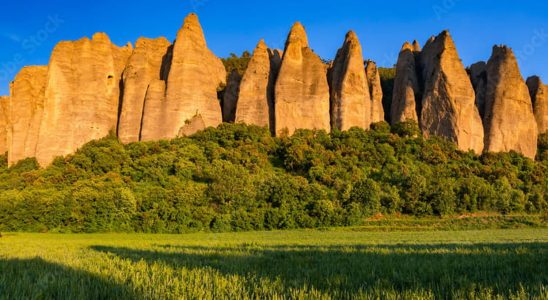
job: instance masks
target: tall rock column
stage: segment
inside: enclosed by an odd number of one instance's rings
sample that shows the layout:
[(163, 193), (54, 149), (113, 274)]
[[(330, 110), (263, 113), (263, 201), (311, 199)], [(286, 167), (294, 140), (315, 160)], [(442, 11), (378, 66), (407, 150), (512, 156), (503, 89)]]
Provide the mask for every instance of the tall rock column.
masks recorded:
[(11, 92), (9, 114), (10, 124), (8, 130), (8, 164), (12, 165), (23, 159), (36, 156), (36, 150), (40, 127), (43, 114), (45, 89), (48, 67), (44, 66), (24, 67), (15, 78), (10, 87)]
[(144, 103), (147, 90), (150, 83), (154, 80), (159, 80), (165, 78), (161, 75), (163, 67), (167, 63), (168, 50), (171, 44), (167, 39), (163, 38), (152, 39), (144, 38), (139, 38), (136, 44), (127, 66), (123, 73), (123, 85), (124, 89), (118, 129), (118, 137), (122, 143), (139, 142), (140, 136)]
[(274, 86), (279, 67), (281, 60), (281, 56), (276, 51), (269, 50), (263, 39), (261, 40), (256, 47), (241, 82), (240, 87), (238, 103), (236, 110), (236, 123), (245, 123), (265, 127), (269, 127), (272, 131), (274, 128)]
[(377, 67), (376, 63), (372, 61), (368, 61), (366, 69), (366, 73), (371, 97), (371, 123), (376, 123), (380, 122), (385, 121), (385, 116), (383, 104), (383, 94), (380, 74)]
[(160, 136), (154, 137), (157, 139), (177, 137), (180, 131), (189, 132), (184, 127), (195, 117), (201, 118), (206, 127), (215, 127), (222, 123), (222, 113), (221, 106), (217, 93), (220, 86), (226, 84), (226, 71), (222, 61), (213, 54), (207, 47), (206, 41), (198, 17), (194, 14), (190, 14), (185, 19), (183, 27), (179, 31), (173, 49), (173, 56), (167, 82), (166, 98), (161, 107), (161, 118), (156, 120), (162, 128)]
[(536, 76), (528, 78), (527, 83), (533, 103), (533, 109), (538, 126), (538, 130), (539, 134), (543, 134), (548, 132), (548, 85), (544, 85), (540, 78)]
[(331, 127), (340, 130), (347, 130), (353, 127), (359, 127), (365, 129), (370, 127), (372, 111), (371, 105), (372, 103), (365, 68), (361, 45), (355, 32), (349, 32), (346, 36), (343, 46), (338, 51), (329, 74), (331, 94)]
[(415, 56), (414, 48), (410, 43), (406, 42), (400, 51), (396, 68), (396, 75), (394, 83), (393, 96), (391, 107), (391, 124), (407, 121), (413, 121), (418, 122), (417, 106), (421, 100), (421, 94), (417, 71), (417, 66)]
[(132, 50), (131, 46), (121, 47), (114, 46), (106, 34), (100, 33), (94, 35), (92, 39), (85, 38), (75, 42), (62, 42), (55, 47), (50, 60), (45, 93), (44, 112), (40, 128), (36, 153), (38, 161), (43, 167), (50, 164), (55, 157), (71, 154), (87, 142), (105, 137), (111, 132), (115, 131), (117, 126), (119, 105), (121, 92), (120, 90), (121, 76)]
[(448, 32), (444, 31), (431, 42), (423, 48), (420, 58), (424, 86), (420, 124), (425, 137), (436, 136), (444, 137), (456, 143), (459, 149), (465, 151), (472, 150), (478, 154), (482, 153), (484, 146), (484, 132), (481, 118), (475, 103), (475, 94), (472, 84), (464, 66), (459, 57), (454, 43)]
[(487, 75), (488, 81), (486, 93), (484, 122), (485, 130), (485, 150), (491, 152), (507, 152), (512, 150), (521, 153), (530, 158), (535, 158), (537, 150), (537, 140), (538, 130), (533, 111), (532, 103), (528, 88), (521, 75), (515, 55), (510, 48), (503, 46), (494, 46), (492, 55), (487, 64)]
[(285, 133), (292, 134), (297, 129), (319, 129), (330, 130), (330, 95), (327, 77), (327, 68), (320, 58), (309, 47), (305, 29), (300, 23), (296, 23), (289, 34), (280, 70), (275, 88), (275, 111), (276, 133), (280, 135)]
[(4, 155), (8, 150), (8, 126), (10, 125), (9, 116), (10, 97), (6, 96), (0, 96), (0, 155)]

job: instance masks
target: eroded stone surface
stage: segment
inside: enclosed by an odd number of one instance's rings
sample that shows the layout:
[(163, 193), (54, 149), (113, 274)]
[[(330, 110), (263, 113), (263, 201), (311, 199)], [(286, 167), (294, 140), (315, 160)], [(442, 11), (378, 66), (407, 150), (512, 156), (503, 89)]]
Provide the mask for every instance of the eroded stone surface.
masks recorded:
[(87, 142), (105, 137), (110, 133), (116, 131), (121, 90), (120, 90), (121, 76), (132, 50), (132, 46), (120, 47), (113, 45), (107, 35), (103, 33), (97, 33), (91, 40), (87, 38), (72, 42), (61, 42), (54, 49), (50, 61), (45, 93), (44, 114), (41, 123), (36, 153), (38, 162), (44, 166), (50, 164), (53, 159), (58, 156), (63, 156), (74, 152)]
[(521, 153), (530, 158), (534, 158), (537, 151), (537, 140), (538, 130), (533, 111), (532, 103), (528, 88), (520, 72), (516, 58), (512, 50), (504, 46), (495, 46), (491, 57), (487, 64), (487, 76), (488, 80), (486, 93), (484, 122), (485, 130), (485, 150), (491, 152), (502, 152), (515, 151)]
[(370, 127), (372, 114), (372, 101), (365, 68), (361, 45), (355, 32), (349, 32), (346, 36), (343, 46), (339, 50), (331, 68), (329, 74), (331, 97), (331, 119), (332, 127), (341, 130), (347, 130), (353, 127), (357, 127), (366, 129)]
[(168, 62), (168, 50), (171, 44), (167, 39), (163, 38), (152, 39), (144, 38), (140, 38), (136, 43), (135, 47), (123, 74), (123, 97), (118, 130), (118, 137), (122, 143), (129, 143), (139, 141), (143, 114), (143, 108), (146, 94), (148, 87), (152, 80), (159, 80), (165, 78), (162, 72)]
[(481, 118), (475, 103), (475, 92), (464, 66), (459, 57), (454, 43), (448, 32), (444, 31), (431, 42), (422, 49), (420, 58), (424, 87), (420, 120), (421, 129), (426, 137), (435, 136), (444, 137), (456, 143), (460, 150), (472, 150), (478, 154), (482, 152), (484, 147), (484, 133)]
[(412, 45), (406, 42), (403, 46), (400, 52), (396, 68), (396, 76), (394, 84), (393, 96), (391, 108), (391, 123), (394, 124), (407, 121), (414, 121), (418, 123), (417, 105), (421, 100), (421, 94), (417, 72), (417, 67), (414, 49)]
[(239, 96), (236, 112), (236, 122), (255, 125), (274, 129), (274, 86), (281, 62), (282, 53), (276, 50), (270, 50), (262, 39), (258, 44), (249, 63), (240, 85)]
[(179, 31), (173, 49), (173, 55), (167, 83), (166, 97), (161, 110), (161, 117), (157, 122), (162, 122), (164, 131), (158, 138), (171, 138), (176, 137), (183, 126), (196, 115), (200, 115), (207, 127), (215, 127), (222, 123), (222, 114), (220, 102), (217, 97), (220, 86), (226, 85), (226, 70), (221, 60), (208, 49), (202, 29), (197, 16), (193, 13), (185, 18), (183, 27)]
[(371, 97), (371, 123), (376, 123), (380, 122), (385, 121), (385, 116), (383, 104), (383, 94), (380, 74), (377, 68), (376, 63), (372, 61), (368, 61), (366, 69), (366, 73), (368, 81), (369, 89)]
[(23, 159), (36, 156), (36, 150), (40, 126), (43, 115), (45, 90), (48, 68), (45, 66), (32, 66), (23, 68), (15, 78), (10, 87), (11, 93), (9, 108), (9, 117), (10, 121), (6, 143), (8, 150), (8, 164), (12, 165)]
[(319, 129), (330, 130), (330, 94), (327, 79), (327, 68), (320, 58), (308, 46), (308, 42), (304, 27), (300, 23), (296, 23), (289, 34), (280, 70), (275, 88), (275, 100), (276, 134), (291, 134), (297, 129)]

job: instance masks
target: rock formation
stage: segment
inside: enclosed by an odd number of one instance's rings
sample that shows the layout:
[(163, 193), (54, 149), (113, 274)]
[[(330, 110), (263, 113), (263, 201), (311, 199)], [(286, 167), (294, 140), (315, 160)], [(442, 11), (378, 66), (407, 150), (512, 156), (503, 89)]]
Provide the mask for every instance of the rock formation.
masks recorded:
[(240, 85), (242, 77), (237, 70), (233, 70), (228, 77), (227, 84), (226, 88), (224, 92), (222, 104), (223, 106), (222, 108), (223, 122), (233, 123), (236, 118), (236, 108), (238, 104)]
[(528, 78), (527, 83), (533, 103), (533, 109), (537, 123), (538, 127), (538, 133), (543, 134), (548, 132), (548, 85), (544, 85), (540, 78), (536, 76)]
[(308, 41), (304, 27), (300, 23), (296, 23), (289, 34), (283, 58), (275, 88), (275, 100), (276, 134), (286, 133), (291, 134), (297, 129), (319, 129), (330, 130), (330, 94), (327, 79), (327, 68), (320, 58), (308, 46)]
[(417, 68), (414, 49), (412, 45), (406, 42), (401, 49), (396, 67), (396, 76), (394, 84), (393, 97), (391, 107), (391, 123), (394, 124), (406, 121), (413, 121), (418, 122), (417, 106), (421, 100), (421, 94), (417, 72)]
[(48, 68), (44, 66), (24, 67), (15, 78), (10, 87), (11, 95), (9, 106), (9, 116), (10, 122), (8, 130), (8, 164), (12, 165), (23, 159), (36, 156), (36, 149), (41, 121), (43, 116), (45, 88), (47, 76)]
[(485, 96), (487, 81), (487, 72), (486, 68), (487, 66), (485, 62), (479, 62), (469, 67), (470, 78), (472, 82), (476, 95), (476, 105), (478, 108), (481, 117), (483, 118), (485, 113)]
[(241, 82), (240, 86), (238, 103), (236, 111), (236, 122), (255, 125), (274, 129), (274, 85), (281, 61), (281, 54), (274, 50), (269, 50), (262, 39), (256, 47)]
[(140, 38), (136, 43), (135, 47), (123, 74), (123, 97), (118, 128), (118, 136), (121, 142), (126, 143), (136, 142), (140, 140), (140, 136), (143, 113), (143, 108), (147, 90), (152, 80), (156, 80), (165, 79), (165, 74), (161, 74), (165, 66), (169, 48), (171, 44), (167, 39), (163, 38), (152, 39), (144, 38)]
[(130, 46), (120, 48), (112, 44), (110, 40), (106, 34), (99, 33), (94, 35), (92, 39), (85, 38), (75, 42), (62, 42), (55, 47), (50, 61), (45, 94), (44, 113), (40, 128), (36, 153), (37, 160), (42, 165), (47, 165), (56, 157), (72, 153), (87, 142), (105, 137), (111, 132), (116, 130), (120, 97), (120, 88), (121, 76), (132, 50)]
[(0, 96), (0, 155), (5, 155), (8, 151), (8, 127), (10, 123), (9, 120), (10, 97), (6, 96)]
[[(231, 73), (227, 81), (224, 64), (208, 48), (197, 16), (191, 13), (185, 20), (173, 45), (164, 38), (152, 39), (140, 38), (134, 48), (114, 46), (106, 34), (100, 33), (74, 42), (61, 42), (55, 47), (48, 66), (23, 68), (10, 85), (10, 97), (0, 97), (0, 154), (8, 151), (8, 164), (12, 165), (25, 158), (35, 157), (42, 166), (50, 164), (56, 156), (71, 154), (86, 143), (116, 132), (121, 142), (153, 141), (191, 135), (210, 126), (218, 126), (223, 120), (267, 127), (276, 135), (293, 134), (296, 129), (344, 130), (354, 127), (369, 128), (370, 123), (384, 121), (383, 96), (379, 71), (374, 61), (364, 64), (361, 46), (354, 32), (349, 32), (334, 61), (328, 67), (309, 47), (305, 29), (297, 22), (289, 33), (284, 52), (268, 48), (264, 41), (259, 42), (244, 74)], [(537, 134), (548, 131), (548, 89), (537, 76), (529, 78), (526, 84), (521, 76), (515, 56), (509, 48), (496, 46), (488, 63), (481, 62), (471, 66), (466, 73), (450, 35), (445, 31), (437, 37), (430, 38), (422, 50), (418, 42), (404, 43), (398, 58), (392, 101), (389, 117), (392, 124), (408, 120), (418, 122), (425, 136), (441, 136), (453, 141), (463, 150), (502, 152), (513, 150), (532, 158), (537, 154)], [(217, 97), (225, 87), (222, 103)]]
[(343, 46), (338, 51), (335, 59), (329, 73), (331, 96), (331, 124), (332, 128), (340, 130), (347, 130), (353, 127), (367, 128), (371, 125), (372, 107), (372, 102), (369, 89), (361, 46), (357, 36), (354, 32), (349, 32), (346, 36)]
[(538, 132), (528, 88), (521, 75), (515, 55), (510, 48), (503, 46), (494, 46), (492, 55), (487, 64), (487, 75), (488, 81), (486, 90), (484, 123), (485, 129), (485, 150), (491, 152), (505, 152), (513, 150), (531, 158), (535, 157), (537, 150), (537, 136)]
[(162, 107), (165, 101), (166, 82), (163, 80), (152, 80), (148, 87), (145, 98), (143, 112), (143, 116), (141, 132), (141, 141), (155, 141), (168, 138), (165, 134), (165, 122), (162, 122)]
[(419, 53), (421, 52), (421, 47), (418, 41), (416, 40), (414, 40), (412, 45), (413, 51), (413, 52), (418, 54)]
[(162, 123), (163, 131), (161, 135), (153, 138), (159, 139), (176, 137), (186, 122), (197, 116), (201, 117), (206, 127), (213, 126), (215, 127), (222, 123), (222, 113), (220, 103), (216, 95), (220, 86), (226, 84), (226, 73), (223, 63), (207, 47), (206, 41), (198, 18), (195, 14), (191, 14), (185, 18), (183, 27), (179, 31), (173, 49), (173, 55), (167, 82), (166, 97), (161, 106), (161, 117), (157, 121)]
[(385, 121), (385, 116), (383, 104), (383, 94), (380, 74), (377, 68), (376, 63), (372, 61), (368, 61), (366, 69), (366, 74), (368, 82), (371, 99), (371, 123), (376, 123), (380, 122)]
[(464, 66), (459, 57), (454, 43), (448, 32), (444, 31), (430, 43), (424, 47), (421, 53), (420, 65), (424, 82), (424, 87), (420, 120), (420, 126), (425, 136), (441, 136), (456, 143), (460, 150), (472, 150), (479, 154), (483, 151), (484, 132), (481, 119), (475, 103), (475, 95), (474, 90)]

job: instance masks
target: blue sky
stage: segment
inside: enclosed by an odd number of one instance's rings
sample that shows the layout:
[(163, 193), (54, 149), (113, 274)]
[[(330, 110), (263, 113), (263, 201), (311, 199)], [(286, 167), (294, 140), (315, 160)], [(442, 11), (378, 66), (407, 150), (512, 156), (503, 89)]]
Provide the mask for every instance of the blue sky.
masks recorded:
[(106, 32), (116, 44), (121, 45), (135, 41), (139, 36), (152, 37), (164, 36), (173, 40), (187, 13), (198, 12), (210, 48), (220, 57), (254, 48), (259, 39), (264, 38), (270, 47), (282, 48), (288, 31), (294, 21), (301, 21), (307, 29), (311, 46), (318, 54), (327, 59), (333, 58), (348, 30), (356, 31), (364, 47), (364, 56), (376, 61), (382, 66), (392, 66), (396, 61), (398, 52), (404, 41), (418, 39), (423, 45), (429, 36), (437, 34), (445, 29), (449, 29), (456, 42), (461, 58), (466, 65), (489, 58), (493, 44), (506, 44), (513, 48), (518, 55), (523, 76), (539, 75), (548, 83), (548, 0), (530, 0), (516, 1), (468, 0), (362, 1), (358, 0), (316, 1), (278, 0), (274, 1), (168, 0), (135, 0), (131, 1), (117, 0), (76, 1), (72, 0), (19, 0), (3, 2), (0, 14), (0, 94), (9, 94), (9, 83), (21, 67), (28, 65), (42, 65), (47, 63), (54, 45), (61, 40), (73, 40), (99, 32)]

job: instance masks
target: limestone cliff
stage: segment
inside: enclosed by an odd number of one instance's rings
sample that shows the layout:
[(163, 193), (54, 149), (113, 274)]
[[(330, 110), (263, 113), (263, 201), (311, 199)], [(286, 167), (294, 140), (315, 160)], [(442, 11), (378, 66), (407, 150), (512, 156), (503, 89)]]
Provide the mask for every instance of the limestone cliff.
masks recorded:
[(118, 108), (121, 94), (120, 87), (122, 73), (126, 65), (132, 50), (131, 46), (121, 47), (114, 46), (106, 34), (100, 33), (94, 35), (92, 39), (85, 38), (74, 42), (62, 42), (56, 46), (50, 60), (45, 91), (44, 113), (42, 119), (38, 139), (36, 154), (38, 162), (42, 165), (48, 165), (56, 156), (62, 156), (72, 153), (87, 142), (105, 137), (116, 129), (118, 118)]
[(371, 125), (372, 107), (372, 102), (364, 62), (361, 45), (355, 32), (349, 32), (346, 36), (343, 46), (339, 49), (329, 73), (330, 86), (331, 92), (331, 119), (332, 127), (341, 130), (347, 130), (353, 127), (367, 128)]
[(274, 129), (274, 85), (281, 61), (281, 54), (273, 50), (269, 50), (263, 39), (261, 40), (256, 47), (241, 82), (240, 86), (238, 103), (236, 111), (236, 122), (249, 124), (266, 127)]
[(327, 77), (327, 68), (320, 58), (309, 48), (307, 36), (304, 27), (299, 23), (295, 23), (288, 37), (281, 66), (275, 88), (275, 102), (276, 130), (277, 135), (286, 133), (291, 134), (297, 129), (319, 129), (330, 130), (330, 95)]
[(383, 94), (380, 74), (377, 68), (376, 63), (372, 61), (368, 61), (366, 69), (366, 73), (371, 97), (371, 123), (376, 123), (380, 122), (385, 121), (385, 114), (383, 104)]
[(36, 149), (41, 121), (43, 116), (45, 89), (48, 68), (44, 66), (24, 67), (15, 78), (10, 87), (11, 93), (9, 108), (9, 115), (10, 123), (8, 127), (8, 136), (7, 140), (8, 156), (8, 164), (12, 165), (23, 159), (36, 156)]
[(396, 75), (394, 84), (393, 97), (391, 107), (391, 123), (394, 124), (406, 121), (413, 121), (418, 122), (417, 106), (421, 100), (421, 94), (417, 72), (417, 68), (415, 54), (413, 46), (407, 42), (401, 48), (396, 67)]
[(196, 116), (201, 116), (206, 127), (211, 126), (215, 127), (222, 123), (222, 113), (220, 103), (217, 97), (219, 87), (226, 84), (226, 73), (223, 63), (207, 47), (206, 41), (198, 18), (195, 14), (191, 14), (185, 18), (183, 26), (179, 31), (173, 49), (173, 55), (167, 82), (166, 97), (161, 106), (160, 117), (157, 121), (162, 123), (162, 131), (160, 135), (153, 138), (175, 138), (185, 124)]
[(146, 93), (150, 83), (154, 80), (158, 80), (166, 78), (161, 72), (170, 61), (167, 61), (168, 51), (171, 44), (167, 39), (163, 38), (152, 39), (144, 38), (140, 38), (137, 42), (126, 67), (123, 73), (123, 95), (118, 130), (118, 136), (121, 142), (126, 143), (136, 142), (140, 140), (140, 136), (142, 121), (144, 104)]
[(484, 132), (481, 118), (475, 103), (475, 92), (464, 66), (459, 57), (454, 43), (448, 31), (444, 31), (431, 42), (423, 48), (420, 56), (422, 75), (424, 86), (420, 124), (423, 133), (426, 137), (435, 136), (444, 137), (451, 141), (455, 142), (460, 149), (465, 151), (472, 150), (478, 154), (482, 153), (484, 146)]
[(537, 150), (537, 142), (538, 128), (534, 116), (532, 103), (528, 88), (521, 75), (515, 55), (510, 48), (503, 46), (494, 46), (492, 55), (487, 64), (487, 75), (488, 81), (486, 90), (484, 123), (485, 129), (485, 150), (491, 152), (507, 152), (513, 150), (531, 158), (535, 157)]

